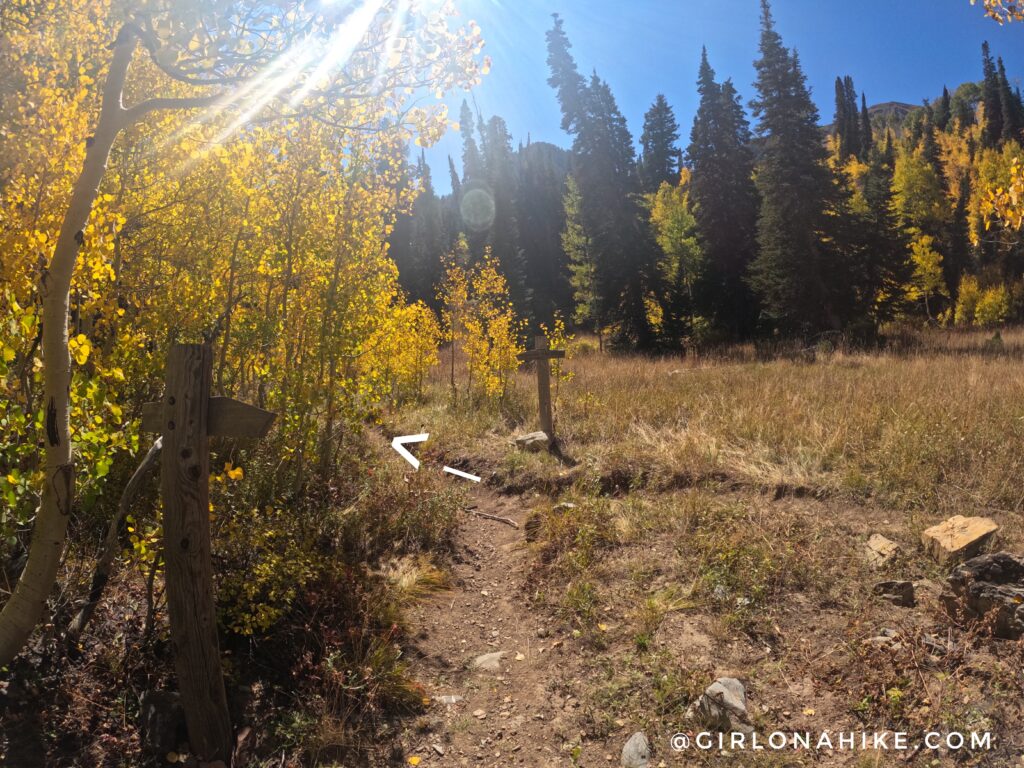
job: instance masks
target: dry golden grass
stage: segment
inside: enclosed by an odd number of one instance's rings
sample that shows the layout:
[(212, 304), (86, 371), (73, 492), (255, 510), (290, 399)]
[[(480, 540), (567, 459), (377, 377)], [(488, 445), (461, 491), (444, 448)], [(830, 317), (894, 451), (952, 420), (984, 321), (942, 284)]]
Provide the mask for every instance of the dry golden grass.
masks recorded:
[[(567, 454), (583, 466), (575, 472), (621, 483), (668, 487), (711, 477), (768, 488), (869, 497), (889, 506), (935, 513), (987, 509), (1018, 514), (1024, 499), (1019, 480), (1024, 459), (1024, 331), (1004, 332), (1002, 351), (992, 351), (988, 334), (934, 332), (918, 337), (915, 351), (901, 354), (880, 352), (818, 354), (815, 362), (738, 360), (744, 354), (701, 360), (589, 354), (566, 363), (574, 378), (560, 385), (555, 426)], [(466, 407), (450, 411), (445, 390), (439, 385), (426, 405), (403, 416), (402, 425), (432, 432), (432, 446), (450, 456), (484, 457), (506, 478), (523, 473), (549, 478), (568, 473), (565, 467), (546, 457), (516, 455), (509, 441), (514, 432), (534, 429), (536, 396), (533, 373), (521, 370), (514, 396), (504, 409)]]

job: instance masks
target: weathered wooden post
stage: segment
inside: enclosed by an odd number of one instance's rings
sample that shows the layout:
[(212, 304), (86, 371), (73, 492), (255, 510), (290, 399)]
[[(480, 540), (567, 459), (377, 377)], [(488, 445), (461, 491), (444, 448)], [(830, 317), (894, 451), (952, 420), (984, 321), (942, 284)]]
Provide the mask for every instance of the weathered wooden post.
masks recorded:
[(213, 588), (209, 512), (209, 436), (264, 437), (276, 415), (229, 398), (211, 398), (212, 350), (207, 344), (175, 344), (168, 354), (165, 392), (162, 402), (146, 404), (143, 409), (142, 429), (162, 433), (161, 483), (166, 590), (176, 673), (192, 751), (203, 761), (231, 763), (232, 732), (220, 660)]
[(542, 431), (548, 436), (549, 444), (553, 444), (555, 440), (550, 389), (550, 360), (565, 357), (565, 350), (550, 350), (547, 338), (543, 335), (536, 335), (534, 349), (519, 354), (518, 358), (522, 361), (536, 361), (536, 369), (538, 388), (539, 417)]

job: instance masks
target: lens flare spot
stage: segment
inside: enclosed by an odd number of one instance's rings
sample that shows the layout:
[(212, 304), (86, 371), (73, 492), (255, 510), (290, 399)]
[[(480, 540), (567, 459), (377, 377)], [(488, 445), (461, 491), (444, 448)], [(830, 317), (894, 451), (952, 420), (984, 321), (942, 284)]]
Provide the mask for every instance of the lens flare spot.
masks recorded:
[(482, 231), (488, 229), (493, 223), (495, 215), (495, 205), (493, 197), (489, 190), (482, 186), (475, 186), (464, 190), (460, 204), (460, 213), (465, 224), (475, 231)]

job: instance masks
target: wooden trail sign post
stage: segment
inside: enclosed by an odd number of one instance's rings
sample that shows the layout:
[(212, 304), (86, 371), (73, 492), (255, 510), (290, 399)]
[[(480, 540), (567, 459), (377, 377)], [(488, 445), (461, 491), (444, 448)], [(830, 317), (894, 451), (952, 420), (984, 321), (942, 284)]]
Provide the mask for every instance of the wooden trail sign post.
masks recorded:
[(550, 360), (565, 357), (565, 350), (550, 350), (547, 338), (543, 335), (536, 335), (534, 349), (519, 354), (518, 359), (522, 361), (535, 361), (538, 386), (538, 400), (541, 429), (548, 437), (549, 445), (555, 443), (550, 387)]
[(161, 483), (166, 590), (176, 673), (192, 751), (204, 761), (231, 763), (232, 733), (220, 660), (213, 589), (209, 513), (209, 436), (261, 438), (267, 433), (276, 415), (229, 398), (211, 398), (212, 350), (207, 344), (175, 344), (168, 353), (165, 394), (161, 401), (144, 405), (141, 429), (162, 434)]

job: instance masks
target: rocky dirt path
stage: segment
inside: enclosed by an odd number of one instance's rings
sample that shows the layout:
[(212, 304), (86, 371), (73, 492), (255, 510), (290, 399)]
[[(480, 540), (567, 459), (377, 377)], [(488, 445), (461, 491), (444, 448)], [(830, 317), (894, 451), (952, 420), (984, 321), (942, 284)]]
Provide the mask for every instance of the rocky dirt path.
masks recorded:
[(517, 521), (519, 529), (467, 513), (462, 521), (450, 588), (419, 603), (411, 617), (417, 638), (413, 653), (413, 673), (426, 686), (433, 706), (418, 732), (408, 736), (407, 753), (412, 764), (446, 766), (571, 765), (570, 756), (559, 747), (577, 735), (570, 724), (580, 703), (566, 693), (571, 661), (564, 641), (552, 633), (545, 619), (530, 609), (524, 587), (529, 559), (523, 528), (529, 507), (521, 497), (501, 497), (482, 487), (471, 498), (478, 510)]

